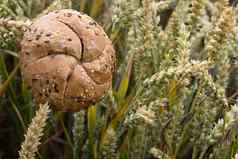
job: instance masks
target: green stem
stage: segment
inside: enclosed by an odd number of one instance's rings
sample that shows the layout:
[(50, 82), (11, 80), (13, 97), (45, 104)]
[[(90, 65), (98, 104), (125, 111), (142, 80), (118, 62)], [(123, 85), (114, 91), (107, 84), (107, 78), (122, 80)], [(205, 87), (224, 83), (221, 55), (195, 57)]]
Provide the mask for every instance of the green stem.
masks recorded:
[(94, 18), (95, 18), (102, 7), (102, 6), (104, 2), (103, 0), (94, 0), (92, 4), (92, 7), (90, 12), (90, 16)]
[[(1, 85), (0, 86), (0, 96), (2, 96), (7, 88), (9, 86), (12, 92), (13, 92), (13, 89), (10, 82), (11, 82), (11, 81), (15, 76), (20, 66), (20, 63), (18, 63), (15, 67), (14, 69), (7, 78), (7, 80)], [(7, 75), (7, 73), (6, 72), (6, 68), (4, 72), (6, 73), (5, 75)], [(16, 99), (15, 95), (14, 98), (15, 99)]]
[(196, 159), (198, 156), (198, 152), (199, 152), (196, 146), (194, 146), (193, 149), (192, 159)]
[(87, 0), (80, 0), (80, 11), (83, 12), (85, 11), (86, 4)]
[(69, 134), (66, 127), (65, 126), (63, 119), (63, 116), (58, 117), (60, 118), (60, 122), (63, 128), (64, 132), (65, 135), (68, 142), (72, 149), (73, 149), (73, 143), (72, 142)]
[(12, 99), (10, 99), (10, 104), (11, 102), (12, 107), (16, 114), (18, 118), (19, 119), (22, 126), (25, 131), (26, 129), (26, 127), (24, 121), (20, 112), (17, 107), (14, 103)]
[(96, 108), (95, 106), (91, 106), (88, 108), (87, 117), (88, 128), (89, 146), (90, 154), (90, 158), (95, 159), (97, 159), (97, 150), (96, 152), (97, 148), (95, 142), (95, 136), (96, 120)]

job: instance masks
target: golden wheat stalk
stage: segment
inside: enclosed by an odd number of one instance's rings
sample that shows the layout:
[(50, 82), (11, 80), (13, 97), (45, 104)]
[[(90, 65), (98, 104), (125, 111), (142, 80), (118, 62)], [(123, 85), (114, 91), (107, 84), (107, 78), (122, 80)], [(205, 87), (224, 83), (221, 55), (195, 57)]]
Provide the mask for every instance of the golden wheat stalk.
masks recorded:
[(46, 124), (46, 121), (48, 117), (48, 114), (50, 111), (48, 103), (45, 104), (40, 106), (39, 110), (37, 111), (35, 117), (33, 118), (31, 123), (29, 127), (28, 128), (27, 132), (25, 135), (25, 140), (22, 144), (21, 146), (21, 150), (19, 152), (19, 159), (35, 159), (35, 155), (38, 150), (38, 146), (40, 145), (40, 140), (43, 135), (43, 130)]

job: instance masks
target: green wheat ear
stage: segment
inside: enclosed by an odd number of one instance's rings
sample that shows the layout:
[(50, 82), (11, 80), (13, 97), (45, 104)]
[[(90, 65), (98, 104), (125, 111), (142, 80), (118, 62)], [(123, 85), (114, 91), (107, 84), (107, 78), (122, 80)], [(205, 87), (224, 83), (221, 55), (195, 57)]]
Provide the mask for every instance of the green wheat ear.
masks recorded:
[(50, 109), (48, 103), (47, 103), (43, 105), (40, 105), (39, 109), (36, 113), (35, 117), (33, 118), (31, 123), (29, 126), (25, 135), (25, 139), (21, 146), (21, 150), (19, 152), (19, 159), (35, 159), (36, 152), (38, 151), (38, 147), (40, 144), (40, 140), (43, 135), (43, 131), (45, 126), (46, 126), (46, 120), (48, 119), (48, 115), (50, 111)]

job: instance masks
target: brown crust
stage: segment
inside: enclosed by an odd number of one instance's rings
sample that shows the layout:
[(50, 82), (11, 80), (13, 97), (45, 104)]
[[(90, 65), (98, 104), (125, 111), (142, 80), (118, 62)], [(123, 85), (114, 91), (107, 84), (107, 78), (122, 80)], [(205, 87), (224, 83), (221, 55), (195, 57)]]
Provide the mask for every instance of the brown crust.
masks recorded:
[(77, 111), (83, 108), (85, 108), (99, 100), (111, 86), (112, 76), (115, 66), (115, 52), (111, 42), (101, 27), (91, 18), (84, 14), (69, 9), (52, 12), (40, 18), (32, 24), (29, 31), (26, 32), (21, 43), (20, 61), (24, 79), (27, 85), (32, 88), (33, 95), (38, 103), (43, 103), (47, 101), (51, 104), (55, 106), (56, 109), (64, 111)]

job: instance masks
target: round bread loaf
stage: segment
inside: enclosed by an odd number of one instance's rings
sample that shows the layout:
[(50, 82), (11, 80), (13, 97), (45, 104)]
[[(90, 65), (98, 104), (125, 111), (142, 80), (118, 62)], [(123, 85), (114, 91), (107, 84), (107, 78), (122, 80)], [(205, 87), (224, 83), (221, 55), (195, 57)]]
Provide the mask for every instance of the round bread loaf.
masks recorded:
[(55, 109), (65, 111), (78, 111), (100, 100), (100, 99), (111, 86), (113, 70), (114, 72), (116, 58), (112, 43), (103, 30), (92, 18), (82, 13), (66, 9), (52, 12), (38, 19), (31, 25), (29, 30), (25, 32), (21, 45), (21, 51), (20, 56), (21, 68), (25, 82), (31, 89), (34, 97), (37, 103), (42, 103), (49, 102)]

